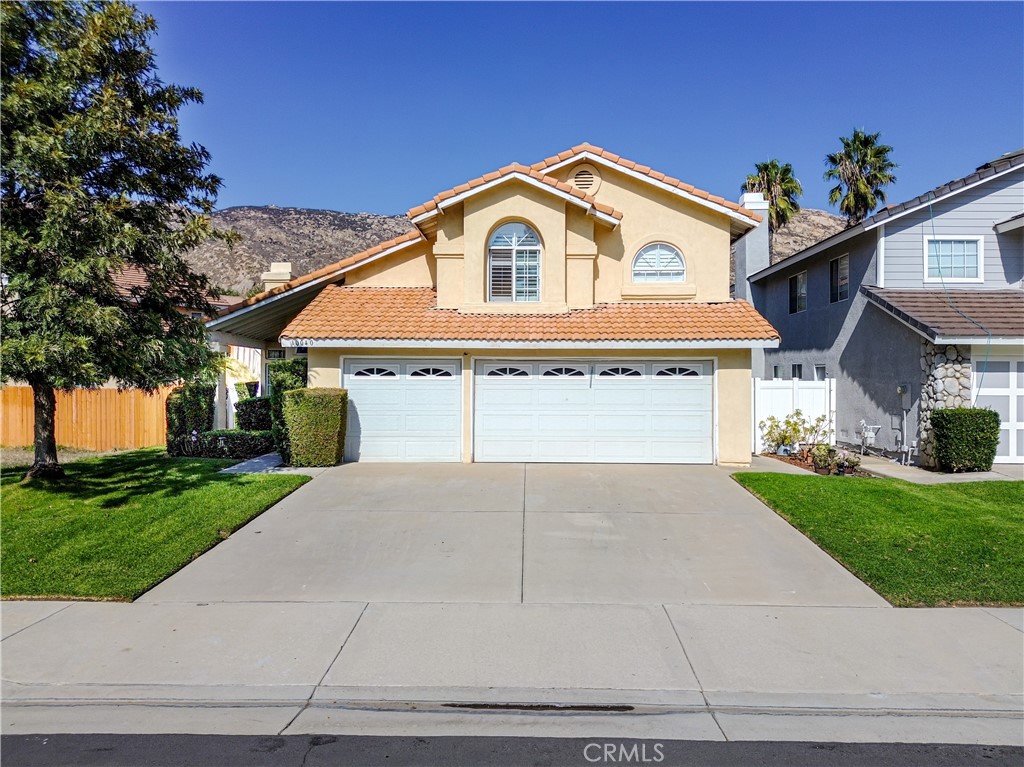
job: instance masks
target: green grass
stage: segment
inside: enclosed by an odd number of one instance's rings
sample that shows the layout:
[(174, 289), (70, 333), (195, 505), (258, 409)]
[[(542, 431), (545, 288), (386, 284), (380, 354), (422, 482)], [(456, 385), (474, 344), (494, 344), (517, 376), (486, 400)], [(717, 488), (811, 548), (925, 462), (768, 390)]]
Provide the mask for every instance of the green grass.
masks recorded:
[(223, 475), (216, 472), (235, 461), (167, 457), (157, 448), (75, 461), (65, 465), (67, 476), (62, 480), (22, 480), (26, 467), (3, 467), (0, 478), (0, 592), (5, 598), (24, 597), (135, 599), (308, 480), (297, 475)]
[(925, 486), (889, 479), (789, 475), (776, 473), (737, 473), (734, 478), (890, 602), (900, 606), (978, 605), (1024, 605), (1024, 482), (976, 482)]

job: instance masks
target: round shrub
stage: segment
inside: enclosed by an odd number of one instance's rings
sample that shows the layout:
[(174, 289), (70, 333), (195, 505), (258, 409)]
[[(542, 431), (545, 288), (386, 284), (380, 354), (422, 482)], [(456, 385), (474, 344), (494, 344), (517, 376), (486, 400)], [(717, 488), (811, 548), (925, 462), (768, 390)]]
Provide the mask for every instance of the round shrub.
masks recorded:
[(266, 397), (254, 397), (238, 401), (235, 405), (236, 422), (238, 429), (248, 431), (268, 431), (272, 429), (272, 417), (270, 400)]
[(947, 408), (934, 411), (931, 415), (931, 422), (935, 443), (935, 455), (940, 467), (954, 472), (973, 471), (987, 471), (991, 469), (999, 442), (1000, 417), (994, 410), (977, 408)]
[(347, 412), (347, 391), (342, 389), (315, 388), (290, 390), (284, 393), (284, 412), (291, 452), (291, 466), (333, 466), (341, 463), (343, 459)]

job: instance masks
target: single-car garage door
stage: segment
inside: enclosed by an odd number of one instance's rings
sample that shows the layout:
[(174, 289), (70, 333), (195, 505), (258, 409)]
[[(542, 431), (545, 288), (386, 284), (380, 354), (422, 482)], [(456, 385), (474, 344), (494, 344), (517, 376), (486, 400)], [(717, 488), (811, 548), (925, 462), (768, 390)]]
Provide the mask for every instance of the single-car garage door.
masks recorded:
[(459, 461), (461, 457), (461, 361), (448, 359), (421, 360), (381, 358), (345, 360), (343, 385), (349, 394), (348, 422), (345, 446), (345, 461)]
[(652, 463), (712, 463), (714, 458), (713, 435), (713, 370), (711, 361), (649, 361), (619, 360), (584, 362), (567, 360), (538, 362), (504, 361), (478, 362), (475, 370), (474, 459), (480, 461)]

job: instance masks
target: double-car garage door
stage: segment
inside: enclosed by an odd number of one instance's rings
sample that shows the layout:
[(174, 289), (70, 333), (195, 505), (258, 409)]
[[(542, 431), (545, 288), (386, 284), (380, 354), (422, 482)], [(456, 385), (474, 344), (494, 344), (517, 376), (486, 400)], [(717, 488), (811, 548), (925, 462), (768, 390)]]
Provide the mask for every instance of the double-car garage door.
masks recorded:
[[(472, 389), (472, 437), (474, 461), (490, 462), (712, 463), (714, 459), (713, 434), (713, 370), (711, 361), (629, 360), (580, 361), (576, 360), (489, 360), (475, 362)], [(346, 442), (346, 460), (457, 461), (462, 457), (463, 419), (461, 360), (402, 359), (346, 359), (343, 385), (349, 390), (349, 427)]]

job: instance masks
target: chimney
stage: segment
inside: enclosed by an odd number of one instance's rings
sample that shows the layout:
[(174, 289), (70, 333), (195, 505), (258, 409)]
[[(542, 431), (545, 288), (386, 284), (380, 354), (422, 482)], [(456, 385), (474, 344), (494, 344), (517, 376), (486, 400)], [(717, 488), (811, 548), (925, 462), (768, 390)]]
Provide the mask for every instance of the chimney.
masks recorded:
[(291, 262), (271, 262), (269, 271), (263, 273), (261, 278), (263, 283), (263, 290), (267, 291), (285, 284), (293, 278)]
[(751, 287), (748, 282), (748, 277), (770, 266), (769, 243), (768, 203), (762, 194), (748, 192), (741, 195), (739, 202), (741, 206), (761, 216), (762, 220), (758, 226), (751, 230), (735, 243), (735, 297), (753, 303)]

